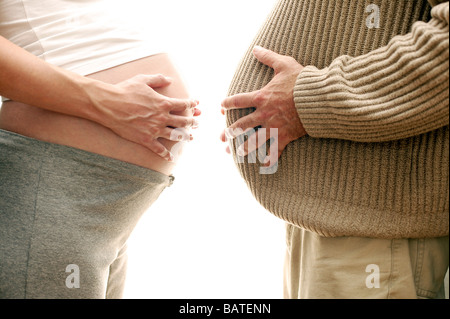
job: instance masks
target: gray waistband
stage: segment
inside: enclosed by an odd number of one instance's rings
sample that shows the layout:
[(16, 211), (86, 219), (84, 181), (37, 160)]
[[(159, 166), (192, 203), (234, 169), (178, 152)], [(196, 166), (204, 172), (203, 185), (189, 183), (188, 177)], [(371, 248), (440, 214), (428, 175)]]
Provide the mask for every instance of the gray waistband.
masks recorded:
[(63, 159), (84, 165), (97, 168), (125, 178), (132, 179), (137, 182), (156, 184), (162, 184), (168, 187), (172, 185), (174, 181), (174, 177), (165, 175), (159, 172), (132, 164), (97, 154), (74, 148), (67, 146), (45, 142), (0, 129), (0, 149), (17, 154), (18, 160), (24, 156), (31, 158), (36, 158), (43, 155)]

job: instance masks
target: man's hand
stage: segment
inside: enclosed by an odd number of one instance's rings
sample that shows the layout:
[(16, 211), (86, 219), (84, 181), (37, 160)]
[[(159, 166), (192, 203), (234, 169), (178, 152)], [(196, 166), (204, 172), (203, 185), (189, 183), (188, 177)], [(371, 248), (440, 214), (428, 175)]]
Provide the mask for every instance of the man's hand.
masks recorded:
[(257, 128), (267, 130), (267, 140), (257, 140), (258, 134), (253, 134), (237, 151), (238, 156), (246, 156), (259, 148), (266, 143), (270, 136), (270, 128), (278, 128), (278, 154), (269, 154), (269, 158), (279, 158), (286, 147), (289, 143), (302, 137), (307, 134), (301, 122), (295, 107), (293, 92), (296, 80), (303, 68), (294, 58), (280, 55), (272, 51), (259, 47), (255, 47), (253, 52), (255, 56), (260, 62), (274, 69), (275, 75), (271, 82), (262, 89), (254, 92), (235, 95), (224, 100), (222, 104), (222, 115), (227, 110), (235, 109), (252, 108), (257, 109), (253, 113), (240, 119), (221, 134), (221, 141), (226, 142), (228, 138), (234, 138), (238, 136), (240, 131), (245, 131)]
[[(101, 124), (109, 128), (121, 137), (144, 146), (168, 161), (173, 161), (174, 157), (164, 145), (160, 143), (159, 138), (177, 142), (189, 141), (193, 138), (189, 133), (189, 129), (198, 127), (198, 122), (194, 117), (200, 115), (200, 111), (196, 108), (198, 101), (186, 99), (169, 98), (156, 92), (154, 89), (165, 87), (171, 84), (171, 79), (162, 75), (139, 75), (113, 86), (112, 94), (105, 94), (99, 99), (98, 95), (93, 95), (93, 100), (96, 107), (103, 115), (103, 120)], [(188, 111), (191, 116), (182, 116), (173, 114)]]

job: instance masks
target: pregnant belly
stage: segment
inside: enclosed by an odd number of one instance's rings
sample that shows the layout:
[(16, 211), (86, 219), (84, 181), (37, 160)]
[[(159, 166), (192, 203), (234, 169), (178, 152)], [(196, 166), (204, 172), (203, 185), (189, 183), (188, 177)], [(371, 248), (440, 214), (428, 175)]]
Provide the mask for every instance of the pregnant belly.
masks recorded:
[[(69, 146), (116, 159), (160, 172), (167, 175), (171, 174), (175, 164), (167, 162), (150, 150), (142, 146), (124, 139), (102, 125), (83, 119), (52, 112), (14, 101), (8, 101), (3, 104), (0, 115), (0, 128), (6, 130), (43, 141), (58, 144)], [(138, 74), (163, 74), (172, 78), (172, 84), (165, 88), (155, 90), (164, 95), (176, 98), (188, 98), (189, 96), (179, 74), (167, 54), (160, 54), (135, 61), (87, 76), (108, 83), (118, 83), (128, 79)], [(169, 150), (174, 149), (176, 143), (164, 140), (160, 140)], [(182, 150), (181, 145), (176, 145), (177, 152)]]

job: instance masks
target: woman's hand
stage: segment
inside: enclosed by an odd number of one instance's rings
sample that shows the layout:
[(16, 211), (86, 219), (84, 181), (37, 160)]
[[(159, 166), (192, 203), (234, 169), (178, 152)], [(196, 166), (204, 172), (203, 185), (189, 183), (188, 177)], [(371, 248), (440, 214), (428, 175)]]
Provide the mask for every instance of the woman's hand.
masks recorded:
[[(198, 101), (169, 98), (158, 93), (152, 89), (166, 87), (171, 84), (171, 80), (161, 75), (139, 75), (118, 84), (114, 85), (88, 78), (52, 65), (38, 58), (4, 38), (0, 36), (0, 94), (13, 100), (54, 112), (82, 118), (96, 122), (110, 129), (123, 138), (146, 147), (167, 160), (172, 160), (173, 156), (157, 139), (161, 139), (181, 141), (191, 139), (188, 129), (194, 128), (198, 125), (194, 117), (200, 115), (200, 111), (196, 109)], [(192, 110), (191, 116), (179, 116), (173, 113), (186, 111)]]
[[(112, 86), (107, 90), (94, 90), (90, 97), (98, 112), (99, 122), (110, 129), (123, 138), (146, 147), (168, 161), (174, 161), (174, 156), (158, 139), (163, 139), (177, 142), (193, 140), (188, 130), (198, 127), (198, 122), (194, 117), (200, 115), (200, 111), (196, 108), (200, 102), (194, 100), (169, 98), (156, 92), (154, 89), (166, 87), (171, 84), (171, 79), (162, 75), (138, 75), (130, 79)], [(188, 111), (191, 116), (182, 116), (173, 114)]]

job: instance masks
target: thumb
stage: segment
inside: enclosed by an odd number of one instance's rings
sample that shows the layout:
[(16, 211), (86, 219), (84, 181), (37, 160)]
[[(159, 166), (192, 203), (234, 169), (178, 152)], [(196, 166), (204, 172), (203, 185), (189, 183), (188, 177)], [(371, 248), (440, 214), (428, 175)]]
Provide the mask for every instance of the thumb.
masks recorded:
[(143, 75), (142, 77), (142, 81), (150, 87), (153, 88), (160, 88), (165, 87), (171, 84), (172, 83), (172, 79), (161, 74), (156, 74), (158, 75)]
[(259, 46), (255, 46), (253, 50), (253, 53), (256, 58), (262, 63), (274, 69), (276, 72), (280, 70), (282, 66), (280, 62), (283, 56), (276, 53), (272, 51)]

